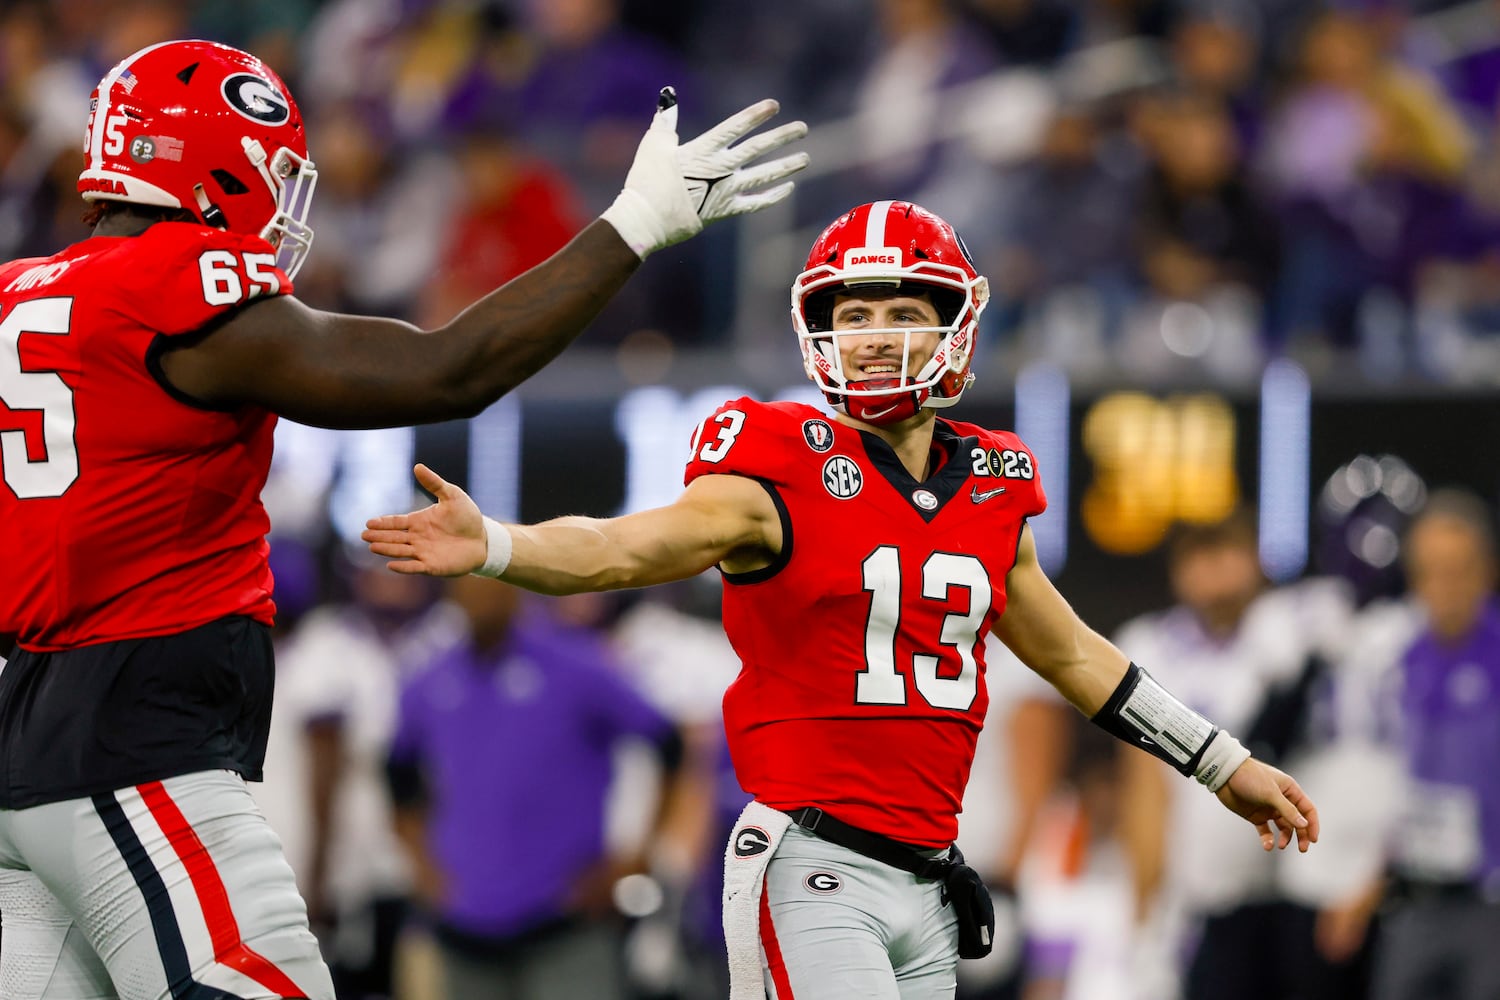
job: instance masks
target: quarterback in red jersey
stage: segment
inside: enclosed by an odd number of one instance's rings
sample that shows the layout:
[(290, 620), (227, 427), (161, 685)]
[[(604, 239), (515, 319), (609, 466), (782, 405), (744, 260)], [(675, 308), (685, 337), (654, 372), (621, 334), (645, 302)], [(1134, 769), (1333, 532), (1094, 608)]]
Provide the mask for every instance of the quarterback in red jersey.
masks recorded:
[(0, 995), (7, 999), (327, 998), (334, 993), (280, 846), (243, 785), (260, 777), (271, 707), (272, 583), (260, 491), (267, 476), (277, 415), (324, 427), (396, 426), (476, 414), (559, 353), (651, 252), (692, 236), (706, 223), (780, 201), (806, 154), (752, 162), (806, 133), (800, 122), (751, 135), (777, 111), (763, 100), (688, 143), (677, 142), (675, 95), (667, 88), (616, 203), (551, 259), (476, 302), (443, 328), (426, 333), (396, 320), (328, 314), (297, 303), (291, 284), (314, 236), (307, 220), (317, 175), (296, 105), (279, 76), (250, 54), (208, 41), (174, 41), (146, 47), (113, 66), (92, 95), (79, 188), (95, 226), (92, 237), (51, 256), (0, 265), (0, 540), (8, 558), (0, 602), (0, 728)]
[(1316, 841), (1319, 823), (1314, 805), (1290, 777), (1250, 757), (1236, 740), (1184, 706), (1077, 617), (1042, 572), (1026, 519), (1044, 511), (1045, 499), (1035, 458), (1016, 436), (938, 417), (968, 386), (977, 321), (989, 291), (950, 225), (909, 202), (876, 202), (845, 213), (820, 236), (793, 288), (793, 316), (809, 376), (825, 394), (833, 414), (796, 404), (733, 400), (703, 422), (694, 436), (683, 495), (671, 506), (613, 519), (563, 518), (537, 525), (503, 525), (484, 517), (463, 492), (420, 465), (417, 478), (439, 501), (420, 512), (371, 519), (364, 538), (400, 572), (448, 575), (476, 572), (550, 594), (640, 586), (683, 578), (717, 565), (724, 576), (723, 625), (743, 663), (723, 702), (732, 755), (740, 783), (753, 795), (725, 850), (725, 917), (733, 1000), (756, 998), (952, 998), (958, 957), (978, 957), (990, 949), (989, 896), (951, 844), (986, 704), (984, 638), (990, 631), (1104, 729), (1168, 760), (1257, 826), (1266, 849)]

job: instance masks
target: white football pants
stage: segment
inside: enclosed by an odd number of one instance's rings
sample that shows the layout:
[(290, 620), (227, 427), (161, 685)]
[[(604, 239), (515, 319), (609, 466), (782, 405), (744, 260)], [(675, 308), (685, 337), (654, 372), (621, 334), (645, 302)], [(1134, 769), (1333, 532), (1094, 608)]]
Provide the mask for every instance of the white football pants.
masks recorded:
[(733, 971), (734, 955), (759, 950), (765, 989), (771, 1000), (952, 1000), (956, 991), (957, 920), (954, 908), (942, 902), (943, 882), (922, 879), (816, 837), (757, 803), (751, 803), (733, 830), (726, 858), (726, 886), (732, 890), (745, 880), (734, 873), (740, 862), (758, 862), (762, 872), (756, 919), (736, 920), (734, 902), (726, 903), (726, 924)]
[(281, 845), (238, 775), (223, 770), (185, 775), (88, 797), (0, 813), (0, 998), (20, 1000), (334, 1000), (334, 991)]

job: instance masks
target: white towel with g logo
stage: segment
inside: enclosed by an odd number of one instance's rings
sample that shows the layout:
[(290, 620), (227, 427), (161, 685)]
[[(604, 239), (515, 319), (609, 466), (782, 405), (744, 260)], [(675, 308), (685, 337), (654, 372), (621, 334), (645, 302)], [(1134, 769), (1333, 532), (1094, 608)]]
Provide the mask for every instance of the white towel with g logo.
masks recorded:
[(727, 947), (730, 978), (730, 1000), (763, 1000), (765, 993), (759, 920), (766, 868), (791, 820), (787, 814), (752, 800), (745, 808), (735, 824), (725, 851), (723, 922)]

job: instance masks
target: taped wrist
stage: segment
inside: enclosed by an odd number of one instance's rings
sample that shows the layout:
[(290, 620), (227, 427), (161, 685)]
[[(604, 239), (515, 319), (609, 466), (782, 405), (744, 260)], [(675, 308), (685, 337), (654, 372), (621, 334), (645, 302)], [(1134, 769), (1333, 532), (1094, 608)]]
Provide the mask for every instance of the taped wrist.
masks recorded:
[(472, 571), (472, 575), (494, 578), (500, 577), (508, 566), (511, 559), (513, 544), (511, 535), (505, 525), (486, 516), (483, 520), (487, 543), (486, 561), (479, 567)]
[(631, 249), (643, 260), (651, 253), (670, 243), (671, 238), (659, 213), (641, 193), (627, 187), (617, 197), (610, 207), (601, 214), (601, 218), (612, 226)]
[(1101, 709), (1090, 720), (1112, 735), (1165, 761), (1184, 775), (1192, 776), (1216, 792), (1250, 754), (1235, 738), (1183, 704), (1157, 683), (1147, 671), (1131, 662), (1124, 677)]

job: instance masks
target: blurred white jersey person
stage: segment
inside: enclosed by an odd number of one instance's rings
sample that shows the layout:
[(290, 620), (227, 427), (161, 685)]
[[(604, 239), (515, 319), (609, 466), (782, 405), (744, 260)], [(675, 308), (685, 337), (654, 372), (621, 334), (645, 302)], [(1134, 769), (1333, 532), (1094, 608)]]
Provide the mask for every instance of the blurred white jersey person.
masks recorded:
[(1182, 993), (1189, 999), (1274, 996), (1315, 998), (1340, 994), (1362, 971), (1324, 958), (1313, 944), (1317, 914), (1363, 884), (1382, 861), (1378, 825), (1360, 821), (1379, 801), (1367, 791), (1389, 780), (1388, 756), (1370, 753), (1359, 726), (1339, 719), (1333, 671), (1350, 636), (1355, 608), (1352, 592), (1342, 580), (1322, 578), (1268, 590), (1259, 568), (1256, 529), (1250, 512), (1242, 509), (1218, 524), (1181, 527), (1169, 546), (1169, 576), (1178, 605), (1129, 621), (1115, 639), (1131, 657), (1156, 664), (1163, 681), (1190, 706), (1245, 734), (1253, 754), (1306, 772), (1308, 790), (1330, 806), (1326, 850), (1291, 873), (1280, 856), (1246, 848), (1232, 823), (1193, 796), (1181, 794), (1151, 760), (1127, 753), (1126, 823), (1140, 833), (1133, 862), (1142, 914), (1187, 954)]

